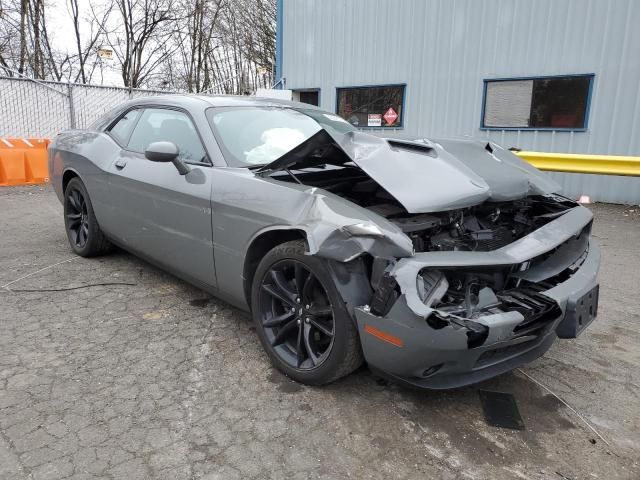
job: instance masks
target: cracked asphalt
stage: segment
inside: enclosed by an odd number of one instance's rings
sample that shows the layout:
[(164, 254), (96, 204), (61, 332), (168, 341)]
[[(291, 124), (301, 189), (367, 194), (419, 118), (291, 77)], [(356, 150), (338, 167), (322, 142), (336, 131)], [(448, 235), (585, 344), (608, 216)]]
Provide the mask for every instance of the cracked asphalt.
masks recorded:
[[(270, 367), (247, 315), (122, 251), (96, 260), (73, 257), (63, 231), (61, 206), (50, 187), (0, 188), (0, 286), (11, 283), (0, 292), (0, 479), (166, 478), (171, 479), (441, 478), (446, 479), (638, 479), (640, 474), (640, 207), (596, 205), (594, 234), (603, 247), (600, 316), (578, 340), (558, 341), (546, 355), (523, 369), (476, 386), (445, 392), (420, 392), (385, 383), (363, 368), (335, 384), (316, 389), (293, 383)], [(526, 426), (524, 432), (495, 428), (485, 423), (477, 393), (478, 387), (514, 394)], [(134, 283), (57, 291), (23, 291), (60, 289), (107, 282)], [(548, 392), (558, 394), (570, 408)]]

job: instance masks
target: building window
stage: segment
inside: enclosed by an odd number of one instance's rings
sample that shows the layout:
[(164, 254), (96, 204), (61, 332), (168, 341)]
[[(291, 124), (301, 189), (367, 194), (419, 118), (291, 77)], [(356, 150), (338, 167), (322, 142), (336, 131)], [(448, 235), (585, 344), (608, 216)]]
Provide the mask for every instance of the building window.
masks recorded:
[(487, 129), (580, 130), (586, 129), (588, 116), (589, 100), (594, 75), (570, 75), (564, 76), (510, 79), (484, 80), (484, 99), (482, 123), (481, 127)]
[(403, 126), (403, 109), (405, 85), (391, 85), (387, 86), (337, 88), (337, 114), (356, 127), (398, 128)]
[(303, 90), (292, 90), (293, 100), (296, 101), (316, 106), (319, 106), (319, 101), (320, 89), (307, 89)]

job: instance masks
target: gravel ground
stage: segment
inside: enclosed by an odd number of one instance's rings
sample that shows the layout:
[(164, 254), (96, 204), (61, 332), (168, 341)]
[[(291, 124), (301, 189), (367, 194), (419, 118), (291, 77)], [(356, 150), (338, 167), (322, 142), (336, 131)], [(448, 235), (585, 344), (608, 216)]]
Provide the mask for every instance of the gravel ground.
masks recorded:
[[(301, 478), (403, 478), (640, 479), (640, 255), (640, 208), (606, 205), (592, 206), (596, 217), (594, 233), (603, 247), (600, 317), (578, 340), (558, 341), (545, 356), (523, 369), (476, 386), (445, 392), (419, 392), (383, 382), (364, 368), (327, 388), (311, 388), (292, 383), (269, 366), (247, 315), (123, 252), (92, 260), (73, 257), (64, 234), (60, 204), (49, 187), (0, 188), (0, 286), (14, 282), (0, 293), (0, 478), (171, 478)], [(523, 432), (496, 428), (485, 424), (477, 392), (479, 387), (513, 393), (527, 428)], [(100, 282), (134, 283), (63, 291), (23, 291), (31, 289), (58, 289)], [(531, 378), (563, 398), (570, 409)]]

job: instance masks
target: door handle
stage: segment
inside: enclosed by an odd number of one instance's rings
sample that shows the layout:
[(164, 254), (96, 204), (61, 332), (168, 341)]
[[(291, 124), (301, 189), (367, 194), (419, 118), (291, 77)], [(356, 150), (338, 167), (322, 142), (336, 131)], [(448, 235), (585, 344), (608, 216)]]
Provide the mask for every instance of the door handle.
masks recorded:
[(123, 169), (126, 166), (127, 162), (125, 159), (119, 158), (115, 163), (115, 167), (119, 169)]

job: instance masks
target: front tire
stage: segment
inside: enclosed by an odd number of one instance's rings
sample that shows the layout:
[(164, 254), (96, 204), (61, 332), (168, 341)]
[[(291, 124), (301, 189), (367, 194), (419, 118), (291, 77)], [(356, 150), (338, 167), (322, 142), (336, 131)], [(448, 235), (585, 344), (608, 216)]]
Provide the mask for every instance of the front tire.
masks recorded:
[(82, 181), (77, 177), (70, 180), (64, 191), (64, 215), (65, 227), (70, 246), (77, 255), (84, 257), (90, 257), (108, 253), (112, 248), (111, 244), (102, 232), (95, 216), (89, 195)]
[(329, 383), (350, 373), (362, 364), (363, 358), (357, 330), (323, 260), (305, 254), (305, 241), (292, 241), (277, 246), (267, 253), (260, 263), (253, 280), (251, 301), (253, 318), (259, 338), (273, 365), (287, 376), (304, 384), (319, 385)]

